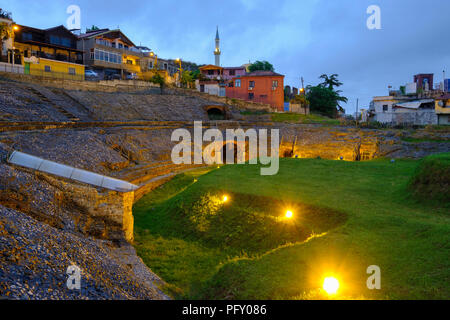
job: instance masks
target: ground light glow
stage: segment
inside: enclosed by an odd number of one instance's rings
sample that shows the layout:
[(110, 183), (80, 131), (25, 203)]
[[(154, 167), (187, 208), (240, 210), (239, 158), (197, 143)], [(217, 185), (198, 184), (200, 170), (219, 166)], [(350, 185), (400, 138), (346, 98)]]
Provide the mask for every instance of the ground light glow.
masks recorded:
[(224, 195), (222, 199), (222, 200), (225, 204), (228, 200), (228, 196)]
[(326, 277), (324, 280), (323, 285), (323, 289), (328, 293), (326, 294), (332, 295), (336, 294), (339, 288), (339, 282), (336, 278), (332, 277)]
[(291, 210), (287, 210), (285, 216), (287, 219), (292, 219), (293, 217), (293, 212)]

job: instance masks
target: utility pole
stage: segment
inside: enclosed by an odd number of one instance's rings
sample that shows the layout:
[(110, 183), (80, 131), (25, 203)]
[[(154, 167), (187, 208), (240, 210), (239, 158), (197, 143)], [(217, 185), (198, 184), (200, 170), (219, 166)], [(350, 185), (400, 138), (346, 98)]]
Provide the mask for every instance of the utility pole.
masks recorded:
[(443, 86), (442, 91), (445, 93), (446, 92), (445, 87), (445, 70), (443, 70)]
[(303, 77), (300, 78), (301, 82), (301, 87), (299, 89), (299, 95), (305, 95), (304, 82), (304, 81)]
[(356, 127), (358, 127), (358, 114), (359, 104), (359, 100), (357, 97), (356, 108), (356, 113), (355, 117)]

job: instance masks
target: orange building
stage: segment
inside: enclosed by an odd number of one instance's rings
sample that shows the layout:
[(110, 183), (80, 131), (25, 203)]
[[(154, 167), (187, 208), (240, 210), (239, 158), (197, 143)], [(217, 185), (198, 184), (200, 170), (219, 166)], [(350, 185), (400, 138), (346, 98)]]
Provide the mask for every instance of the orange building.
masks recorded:
[(280, 111), (284, 111), (284, 75), (279, 74), (271, 71), (256, 71), (239, 77), (234, 77), (226, 89), (226, 96), (229, 98), (233, 98), (260, 103), (268, 104)]

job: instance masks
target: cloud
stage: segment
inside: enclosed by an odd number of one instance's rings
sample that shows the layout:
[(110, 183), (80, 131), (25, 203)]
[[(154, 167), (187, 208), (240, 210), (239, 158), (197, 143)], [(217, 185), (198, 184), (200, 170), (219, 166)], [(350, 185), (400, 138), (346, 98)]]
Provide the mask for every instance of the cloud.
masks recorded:
[[(188, 1), (168, 0), (142, 1), (138, 0), (118, 1), (64, 0), (60, 1), (42, 0), (38, 2), (31, 0), (2, 0), (2, 8), (13, 12), (14, 19), (19, 23), (41, 28), (64, 24), (67, 18), (66, 9), (71, 3), (81, 6), (83, 28), (93, 26), (115, 28), (119, 26), (135, 43), (146, 45), (165, 58), (180, 58), (201, 64), (213, 63), (214, 38), (217, 24), (220, 30), (223, 65), (234, 66), (257, 60), (267, 60), (274, 64), (277, 71), (286, 75), (285, 83), (299, 87), (302, 76), (308, 84), (318, 84), (320, 74), (338, 73), (345, 85), (341, 88), (350, 101), (346, 107), (348, 114), (354, 110), (356, 99), (360, 98), (360, 105), (367, 106), (373, 96), (386, 94), (388, 85), (398, 86), (412, 81), (413, 74), (433, 71), (440, 82), (442, 70), (449, 69), (450, 45), (448, 38), (448, 13), (450, 9), (450, 1), (431, 0), (426, 2), (422, 0), (338, 0), (280, 0), (228, 0), (192, 0)], [(381, 7), (382, 30), (368, 30), (366, 26), (367, 6), (377, 4)]]

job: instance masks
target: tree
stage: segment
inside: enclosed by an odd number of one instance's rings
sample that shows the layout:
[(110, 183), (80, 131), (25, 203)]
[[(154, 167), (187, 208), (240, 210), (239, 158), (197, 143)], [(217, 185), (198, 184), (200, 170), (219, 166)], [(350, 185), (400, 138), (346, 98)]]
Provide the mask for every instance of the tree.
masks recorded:
[(94, 31), (99, 30), (99, 28), (97, 26), (93, 25), (92, 26), (89, 30), (89, 28), (86, 28), (86, 33)]
[(307, 98), (310, 102), (310, 108), (312, 112), (317, 112), (323, 115), (331, 117), (337, 117), (338, 112), (344, 112), (344, 110), (340, 103), (347, 103), (348, 99), (340, 94), (343, 92), (340, 90), (336, 90), (334, 89), (343, 85), (343, 83), (338, 80), (338, 74), (333, 74), (329, 76), (324, 74), (318, 78), (323, 80), (323, 82), (316, 86), (307, 86)]
[(326, 87), (332, 90), (335, 88), (333, 87), (339, 87), (344, 84), (337, 79), (338, 75), (339, 74), (332, 74), (332, 75), (328, 77), (328, 75), (324, 74), (323, 74), (318, 78), (323, 79), (323, 82), (319, 85), (325, 87)]
[(2, 22), (4, 23), (0, 23), (0, 58), (1, 58), (3, 50), (3, 42), (13, 37), (13, 33), (11, 27), (11, 26), (6, 23)]
[(10, 12), (4, 11), (1, 7), (0, 10), (0, 18), (9, 19), (7, 20), (12, 20), (12, 16)]
[(150, 80), (150, 82), (157, 84), (159, 84), (160, 87), (161, 95), (163, 94), (163, 90), (165, 85), (165, 78), (158, 72), (156, 72), (152, 77)]
[(274, 71), (274, 68), (272, 64), (271, 64), (267, 61), (256, 61), (256, 62), (252, 64), (248, 67), (249, 71), (249, 72), (260, 71)]
[(307, 86), (307, 92), (306, 97), (310, 104), (310, 108), (311, 112), (316, 112), (323, 115), (334, 118), (337, 117), (338, 111), (343, 111), (343, 109), (340, 105), (340, 102), (347, 102), (347, 98), (339, 95), (340, 91), (335, 91), (329, 88), (322, 85), (316, 86)]
[(286, 87), (285, 85), (284, 92), (284, 101), (287, 102), (291, 99), (292, 94), (291, 93), (291, 87), (287, 85)]
[(290, 101), (290, 103), (295, 104), (299, 104), (304, 107), (310, 104), (306, 97), (303, 95), (295, 95)]
[(192, 86), (192, 84), (195, 80), (194, 81), (193, 73), (190, 71), (183, 71), (181, 79), (181, 84), (186, 87), (188, 88)]

